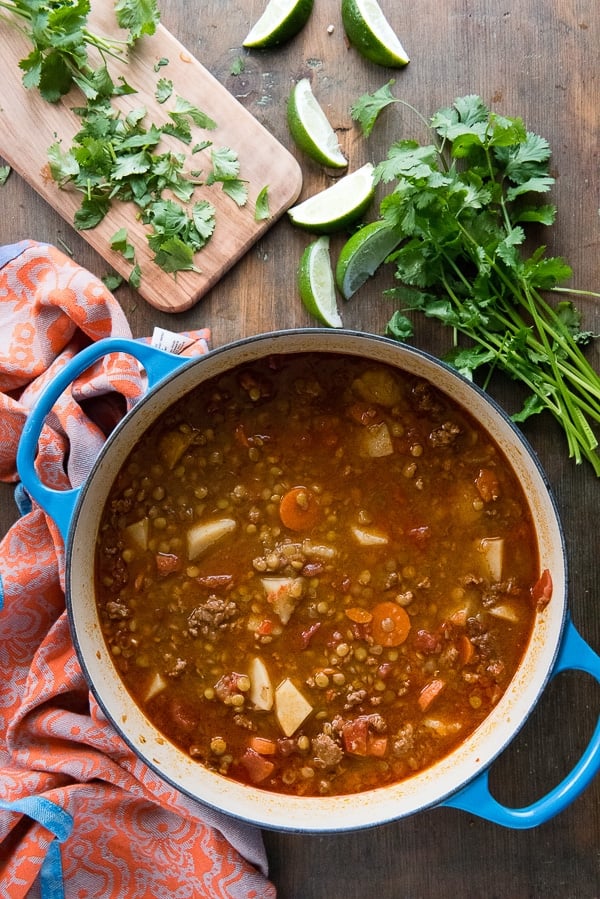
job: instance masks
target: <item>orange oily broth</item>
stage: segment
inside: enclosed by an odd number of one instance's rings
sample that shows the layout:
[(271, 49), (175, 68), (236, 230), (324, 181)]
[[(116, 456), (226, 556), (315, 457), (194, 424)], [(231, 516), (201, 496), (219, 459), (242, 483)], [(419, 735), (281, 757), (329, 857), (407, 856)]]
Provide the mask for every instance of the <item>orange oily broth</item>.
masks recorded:
[(510, 465), (490, 437), (467, 414), (430, 385), (398, 370), (355, 357), (303, 354), (256, 361), (199, 386), (163, 415), (137, 444), (114, 483), (102, 517), (96, 556), (97, 603), (105, 640), (128, 691), (162, 733), (200, 762), (228, 776), (269, 790), (301, 795), (330, 795), (352, 793), (398, 781), (435, 763), (469, 735), (496, 705), (517, 668), (531, 633), (536, 610), (531, 591), (540, 574), (537, 547), (528, 505)]

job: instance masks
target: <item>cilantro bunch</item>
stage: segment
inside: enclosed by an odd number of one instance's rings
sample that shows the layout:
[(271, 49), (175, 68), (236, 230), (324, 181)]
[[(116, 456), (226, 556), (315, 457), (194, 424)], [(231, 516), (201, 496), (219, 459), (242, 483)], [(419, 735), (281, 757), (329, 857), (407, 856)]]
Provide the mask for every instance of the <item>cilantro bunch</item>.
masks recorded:
[[(529, 395), (513, 420), (520, 422), (546, 409), (558, 420), (567, 438), (569, 454), (579, 464), (585, 457), (600, 477), (600, 459), (596, 434), (600, 417), (600, 378), (581, 350), (595, 335), (581, 330), (579, 314), (569, 299), (552, 304), (543, 294), (564, 289), (557, 286), (573, 274), (564, 259), (547, 256), (543, 244), (532, 250), (525, 228), (551, 225), (555, 221), (556, 207), (541, 200), (555, 182), (549, 172), (550, 148), (545, 139), (527, 130), (521, 119), (492, 114), (479, 96), (468, 95), (439, 110), (425, 123), (433, 140), (428, 145), (404, 139), (392, 144), (386, 159), (376, 167), (376, 179), (394, 188), (380, 203), (380, 214), (404, 240), (390, 258), (400, 285), (387, 293), (403, 303), (387, 325), (387, 333), (401, 340), (412, 336), (412, 324), (404, 313), (418, 311), (454, 329), (455, 345), (447, 360), (470, 379), (483, 366), (490, 372), (497, 367), (526, 386)], [(374, 95), (365, 95), (353, 108), (353, 114), (368, 135), (381, 109), (395, 101), (388, 83)], [(457, 333), (469, 338), (469, 346), (458, 346)]]
[[(170, 274), (185, 270), (197, 270), (193, 255), (207, 243), (215, 229), (215, 207), (205, 199), (192, 201), (197, 185), (219, 183), (224, 191), (240, 205), (245, 205), (248, 187), (239, 178), (239, 161), (236, 153), (227, 147), (213, 148), (210, 140), (202, 140), (192, 145), (192, 125), (211, 131), (217, 126), (214, 120), (184, 98), (177, 96), (174, 107), (163, 124), (146, 124), (146, 110), (142, 106), (125, 114), (113, 106), (109, 98), (98, 99), (74, 110), (83, 122), (69, 150), (63, 151), (59, 142), (55, 142), (48, 150), (49, 165), (52, 178), (63, 188), (69, 186), (82, 194), (82, 200), (74, 218), (75, 228), (84, 230), (96, 227), (106, 215), (114, 201), (134, 203), (138, 208), (141, 221), (149, 226), (148, 241), (157, 265)], [(210, 148), (211, 169), (201, 181), (201, 171), (185, 171), (186, 155), (164, 147), (162, 142), (165, 135), (177, 138), (194, 153)], [(113, 237), (112, 247), (134, 263), (134, 251), (122, 229)], [(170, 86), (162, 79), (157, 89), (162, 103), (170, 97)], [(135, 265), (129, 280), (134, 287), (139, 285), (140, 273)]]
[[(119, 57), (143, 35), (153, 34), (160, 19), (155, 0), (116, 0), (115, 12), (119, 26), (127, 30), (127, 38), (122, 42), (95, 34), (88, 28), (88, 18), (91, 7), (89, 0), (0, 0), (0, 9), (9, 12), (32, 44), (31, 52), (18, 63), (24, 72), (23, 83), (28, 88), (37, 88), (44, 99), (55, 103), (76, 84), (88, 99), (131, 91), (124, 81), (115, 86), (107, 66), (107, 57)], [(91, 47), (100, 54), (101, 65), (91, 65), (87, 52)]]

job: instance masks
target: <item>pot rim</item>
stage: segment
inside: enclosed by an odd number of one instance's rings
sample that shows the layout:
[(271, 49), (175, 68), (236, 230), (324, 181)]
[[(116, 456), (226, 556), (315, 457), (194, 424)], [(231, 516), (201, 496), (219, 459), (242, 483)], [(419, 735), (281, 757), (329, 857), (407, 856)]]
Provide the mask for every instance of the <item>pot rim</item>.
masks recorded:
[[(77, 498), (66, 543), (67, 589), (67, 610), (76, 652), (90, 688), (101, 709), (130, 749), (162, 780), (199, 802), (263, 828), (302, 832), (333, 833), (361, 829), (385, 823), (439, 805), (490, 766), (514, 738), (528, 718), (550, 678), (558, 654), (567, 613), (567, 558), (564, 535), (556, 503), (543, 469), (528, 441), (495, 399), (443, 361), (425, 351), (382, 336), (347, 329), (303, 328), (273, 331), (239, 339), (211, 350), (207, 355), (187, 361), (153, 387), (119, 423), (100, 452)], [(85, 645), (91, 634), (82, 635), (73, 578), (81, 543), (75, 536), (81, 530), (89, 505), (98, 505), (93, 495), (117, 441), (127, 445), (127, 431), (157, 404), (161, 394), (174, 392), (179, 382), (187, 385), (182, 394), (218, 372), (220, 362), (234, 356), (233, 365), (272, 354), (298, 352), (328, 353), (333, 351), (357, 356), (366, 344), (384, 351), (385, 361), (404, 369), (402, 359), (416, 361), (428, 370), (444, 373), (443, 384), (461, 385), (465, 394), (478, 396), (478, 402), (497, 423), (501, 422), (514, 447), (521, 447), (524, 463), (531, 466), (531, 480), (543, 497), (553, 534), (560, 544), (555, 548), (561, 571), (552, 570), (557, 594), (551, 602), (553, 623), (544, 639), (544, 652), (534, 683), (522, 683), (528, 698), (517, 703), (512, 694), (523, 665), (518, 670), (498, 705), (463, 743), (432, 767), (396, 784), (356, 794), (323, 798), (286, 796), (239, 784), (209, 770), (185, 756), (184, 772), (170, 770), (162, 758), (170, 759), (173, 746), (160, 736), (130, 699), (135, 726), (122, 720), (112, 707), (115, 694), (126, 693), (120, 680), (108, 688), (97, 680), (98, 671), (110, 658), (97, 625), (101, 648), (95, 647), (95, 656)], [(485, 752), (477, 750), (484, 731)], [(149, 416), (140, 433), (158, 416)], [(96, 655), (105, 653), (100, 666)], [(506, 726), (503, 735), (499, 736), (503, 720)], [(447, 393), (447, 388), (436, 383), (437, 388)], [(200, 791), (192, 785), (201, 780)], [(201, 376), (191, 383), (195, 371)], [(398, 355), (396, 363), (387, 357)], [(177, 749), (175, 755), (186, 755)]]

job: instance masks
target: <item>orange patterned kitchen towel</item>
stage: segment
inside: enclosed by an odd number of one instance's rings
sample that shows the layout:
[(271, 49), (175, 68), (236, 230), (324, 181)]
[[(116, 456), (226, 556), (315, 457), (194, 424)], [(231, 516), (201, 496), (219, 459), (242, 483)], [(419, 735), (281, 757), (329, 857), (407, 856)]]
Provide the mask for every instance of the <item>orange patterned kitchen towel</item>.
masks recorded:
[[(266, 858), (260, 830), (217, 812), (179, 793), (138, 760), (105, 718), (86, 685), (72, 644), (65, 608), (63, 586), (63, 544), (56, 526), (19, 486), (15, 460), (20, 433), (37, 396), (53, 374), (88, 343), (108, 336), (131, 336), (123, 311), (103, 283), (52, 246), (26, 241), (0, 249), (0, 480), (16, 482), (16, 497), (21, 515), (0, 544), (0, 898), (85, 899), (142, 899), (204, 897), (275, 899), (275, 889), (267, 878)], [(144, 391), (137, 362), (124, 354), (111, 354), (75, 380), (56, 405), (42, 432), (37, 462), (40, 478), (57, 489), (82, 483), (111, 427)], [(191, 333), (192, 352), (206, 352), (209, 334), (203, 330)]]

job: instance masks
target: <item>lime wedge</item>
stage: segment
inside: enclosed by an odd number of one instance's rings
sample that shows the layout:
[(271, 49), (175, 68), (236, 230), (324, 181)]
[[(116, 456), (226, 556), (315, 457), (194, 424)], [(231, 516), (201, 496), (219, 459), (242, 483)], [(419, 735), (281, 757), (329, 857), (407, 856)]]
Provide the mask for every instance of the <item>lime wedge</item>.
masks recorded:
[(374, 177), (372, 163), (367, 163), (353, 172), (340, 178), (336, 183), (288, 210), (288, 214), (293, 224), (310, 231), (327, 234), (342, 230), (360, 218), (374, 198)]
[(342, 0), (341, 12), (343, 25), (348, 39), (364, 57), (379, 65), (393, 67), (402, 67), (408, 64), (409, 58), (398, 37), (386, 18), (377, 0)]
[(287, 113), (288, 124), (292, 136), (297, 146), (314, 160), (326, 166), (337, 168), (346, 168), (348, 162), (341, 150), (335, 133), (325, 113), (315, 97), (309, 80), (305, 78), (299, 81), (293, 89), (288, 100)]
[(335, 285), (329, 249), (329, 237), (324, 235), (318, 238), (305, 249), (301, 258), (298, 273), (298, 283), (301, 299), (306, 309), (324, 324), (331, 327), (342, 327), (342, 323), (337, 307)]
[(313, 8), (314, 0), (270, 0), (263, 13), (243, 41), (243, 46), (247, 48), (268, 48), (276, 46), (294, 37), (306, 23)]
[(338, 288), (345, 299), (349, 299), (378, 269), (402, 239), (398, 232), (385, 221), (379, 220), (366, 225), (356, 232), (346, 241), (339, 254), (335, 272), (335, 278)]

